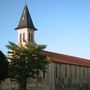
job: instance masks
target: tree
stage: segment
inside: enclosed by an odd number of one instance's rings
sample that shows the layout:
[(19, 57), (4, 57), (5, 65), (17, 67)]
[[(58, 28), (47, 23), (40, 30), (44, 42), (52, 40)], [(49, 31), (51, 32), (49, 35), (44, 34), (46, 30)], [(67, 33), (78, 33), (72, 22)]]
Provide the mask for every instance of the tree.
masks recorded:
[(40, 71), (41, 73), (44, 69), (45, 71), (48, 66), (48, 62), (49, 63), (46, 59), (46, 55), (44, 54), (44, 50), (46, 46), (44, 45), (30, 44), (26, 43), (25, 46), (19, 45), (21, 46), (19, 46), (12, 42), (9, 42), (9, 46), (8, 44), (7, 47), (9, 50), (8, 54), (11, 56), (9, 56), (10, 62), (10, 67), (9, 65), (10, 73), (10, 78), (11, 78), (16, 81), (20, 84), (20, 90), (26, 90), (27, 85), (27, 81), (29, 78), (34, 79), (35, 79), (40, 75)]
[(8, 76), (8, 59), (7, 61), (6, 57), (2, 52), (1, 50), (0, 53), (0, 84), (1, 82), (1, 81), (5, 80)]

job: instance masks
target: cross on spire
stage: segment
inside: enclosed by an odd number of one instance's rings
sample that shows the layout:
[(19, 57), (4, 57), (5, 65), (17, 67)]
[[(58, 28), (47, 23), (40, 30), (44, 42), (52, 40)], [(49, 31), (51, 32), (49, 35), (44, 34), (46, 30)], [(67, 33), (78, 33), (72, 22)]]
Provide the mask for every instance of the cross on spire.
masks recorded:
[(25, 0), (25, 5), (27, 5), (27, 0)]

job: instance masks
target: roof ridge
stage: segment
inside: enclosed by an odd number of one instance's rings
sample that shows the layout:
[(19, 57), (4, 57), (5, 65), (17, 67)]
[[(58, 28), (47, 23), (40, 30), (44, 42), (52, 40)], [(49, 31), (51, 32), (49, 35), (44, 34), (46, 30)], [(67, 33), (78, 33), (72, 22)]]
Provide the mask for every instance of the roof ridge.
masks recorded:
[(63, 55), (68, 57), (81, 59), (86, 60), (90, 60), (90, 59), (83, 58), (71, 55), (58, 53), (50, 51), (45, 51), (47, 52), (59, 55)]
[(49, 61), (58, 63), (62, 63), (69, 64), (82, 66), (86, 66), (90, 67), (90, 60), (88, 59), (81, 58), (73, 56), (62, 54), (57, 53), (53, 52), (45, 51), (46, 55), (50, 58), (49, 59), (47, 58)]

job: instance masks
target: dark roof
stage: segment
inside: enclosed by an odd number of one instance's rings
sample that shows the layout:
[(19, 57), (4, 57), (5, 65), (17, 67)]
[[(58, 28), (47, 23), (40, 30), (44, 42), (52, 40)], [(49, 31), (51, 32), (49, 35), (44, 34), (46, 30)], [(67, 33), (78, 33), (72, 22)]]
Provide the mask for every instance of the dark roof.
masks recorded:
[(35, 30), (37, 30), (34, 26), (29, 12), (27, 5), (26, 4), (23, 10), (23, 13), (22, 13), (18, 26), (14, 29), (18, 30), (17, 29), (25, 28), (29, 28)]
[(52, 62), (59, 63), (70, 64), (74, 65), (85, 66), (90, 67), (90, 60), (89, 59), (85, 59), (77, 57), (67, 55), (55, 53), (53, 52), (45, 51), (46, 56), (47, 54), (47, 59)]

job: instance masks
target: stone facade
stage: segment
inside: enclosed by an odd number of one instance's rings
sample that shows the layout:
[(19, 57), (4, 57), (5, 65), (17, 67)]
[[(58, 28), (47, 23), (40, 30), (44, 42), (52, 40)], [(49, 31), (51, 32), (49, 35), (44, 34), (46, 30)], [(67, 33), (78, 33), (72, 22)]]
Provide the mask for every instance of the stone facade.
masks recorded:
[(55, 85), (55, 90), (90, 90), (90, 78), (89, 80), (90, 72), (90, 68), (89, 67), (85, 67), (76, 65), (63, 64), (57, 63), (55, 65), (54, 71)]
[[(60, 63), (52, 63), (51, 61), (51, 65), (50, 63), (48, 70), (43, 79), (41, 83), (39, 82), (35, 82), (34, 84), (28, 83), (27, 88), (27, 90), (90, 90), (90, 77), (89, 79), (90, 73), (90, 67), (86, 67), (77, 65), (64, 64)], [(18, 86), (16, 83), (13, 83), (9, 81), (11, 80), (6, 80), (6, 82), (3, 82), (2, 89), (3, 90), (12, 90), (12, 88), (17, 88), (14, 90), (17, 90)]]

